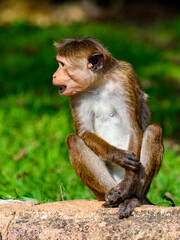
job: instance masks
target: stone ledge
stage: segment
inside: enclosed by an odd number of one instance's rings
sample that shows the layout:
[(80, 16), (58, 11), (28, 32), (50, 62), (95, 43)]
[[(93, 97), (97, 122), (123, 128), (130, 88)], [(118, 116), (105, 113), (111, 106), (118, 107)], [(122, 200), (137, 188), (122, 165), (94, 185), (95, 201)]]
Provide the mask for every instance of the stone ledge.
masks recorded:
[(161, 239), (166, 240), (180, 239), (180, 207), (172, 207), (143, 206), (136, 208), (132, 216), (126, 219), (118, 220), (118, 208), (108, 209), (101, 208), (102, 202), (94, 200), (71, 200), (73, 201), (68, 201), (40, 204), (32, 202), (11, 202), (0, 204), (0, 239), (5, 240), (25, 240), (34, 239), (38, 240), (45, 239), (51, 240), (52, 239), (68, 239), (99, 240), (104, 239), (108, 240), (115, 239), (133, 240), (154, 239)]

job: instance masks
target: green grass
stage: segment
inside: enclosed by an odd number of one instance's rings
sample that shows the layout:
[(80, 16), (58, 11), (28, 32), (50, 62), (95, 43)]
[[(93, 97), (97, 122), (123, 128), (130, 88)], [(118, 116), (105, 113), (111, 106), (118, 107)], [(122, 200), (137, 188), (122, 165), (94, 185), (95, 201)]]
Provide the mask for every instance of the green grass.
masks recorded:
[[(56, 53), (52, 42), (76, 36), (90, 35), (99, 39), (112, 53), (116, 58), (128, 61), (132, 63), (139, 77), (144, 90), (150, 95), (149, 100), (153, 115), (153, 120), (162, 124), (164, 137), (175, 139), (180, 139), (180, 69), (177, 62), (180, 57), (180, 44), (178, 40), (180, 36), (180, 19), (176, 19), (167, 25), (159, 24), (147, 29), (134, 26), (117, 26), (113, 24), (75, 24), (64, 26), (55, 26), (47, 28), (39, 28), (20, 23), (0, 28), (0, 50), (1, 54), (0, 75), (0, 169), (0, 198), (35, 199), (41, 202), (54, 201), (65, 199), (93, 198), (92, 193), (83, 185), (74, 172), (69, 160), (66, 144), (66, 138), (68, 134), (74, 132), (73, 123), (67, 98), (60, 97), (57, 90), (51, 83), (52, 75), (58, 66), (55, 60)], [(179, 173), (180, 158), (179, 149), (171, 149), (167, 144), (164, 161), (160, 172), (153, 182), (152, 187), (148, 196), (156, 204), (164, 204), (162, 197), (167, 193), (171, 195), (177, 205), (180, 205), (180, 184)], [(20, 157), (20, 152), (24, 153)]]

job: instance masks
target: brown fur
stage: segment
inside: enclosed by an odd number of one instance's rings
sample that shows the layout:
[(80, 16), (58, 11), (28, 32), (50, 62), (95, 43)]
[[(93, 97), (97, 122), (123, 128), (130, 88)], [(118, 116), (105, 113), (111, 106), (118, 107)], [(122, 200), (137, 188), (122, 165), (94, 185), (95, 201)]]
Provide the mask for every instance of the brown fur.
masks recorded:
[[(161, 165), (163, 155), (162, 132), (159, 124), (151, 123), (151, 114), (147, 103), (146, 96), (140, 87), (137, 77), (129, 63), (117, 60), (95, 39), (89, 37), (85, 37), (78, 39), (68, 39), (58, 43), (54, 43), (58, 51), (57, 60), (61, 63), (53, 78), (54, 85), (62, 85), (66, 86), (66, 90), (60, 93), (65, 96), (70, 96), (70, 100), (75, 127), (76, 135), (70, 135), (67, 141), (71, 162), (78, 176), (94, 193), (98, 200), (107, 200), (103, 207), (114, 207), (120, 205), (120, 210), (119, 214), (120, 218), (128, 216), (137, 205), (144, 203), (149, 203), (146, 196), (152, 180), (159, 170)], [(122, 130), (129, 133), (129, 144), (127, 149), (120, 149), (110, 143), (97, 134), (95, 128), (96, 120), (101, 109), (97, 109), (97, 114), (94, 105), (99, 103), (97, 102), (102, 100), (101, 92), (104, 91), (105, 96), (104, 100), (111, 107), (110, 112), (112, 116), (115, 116), (114, 121), (118, 118), (127, 126), (122, 125)], [(111, 168), (116, 165), (125, 169), (125, 173), (123, 179), (118, 184), (113, 178), (110, 172)], [(110, 110), (104, 105), (106, 113)], [(109, 115), (105, 115), (99, 116), (105, 118)], [(111, 100), (107, 101), (111, 93)], [(63, 61), (64, 66), (60, 65)], [(98, 57), (94, 57), (97, 53)]]

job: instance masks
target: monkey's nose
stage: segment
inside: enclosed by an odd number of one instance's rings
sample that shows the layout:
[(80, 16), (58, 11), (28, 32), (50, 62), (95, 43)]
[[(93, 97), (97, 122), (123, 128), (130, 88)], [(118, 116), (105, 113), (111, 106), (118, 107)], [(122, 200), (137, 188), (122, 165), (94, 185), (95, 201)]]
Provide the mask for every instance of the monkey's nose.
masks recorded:
[(56, 76), (54, 74), (53, 77), (52, 81), (53, 85), (58, 86), (60, 85), (57, 80)]

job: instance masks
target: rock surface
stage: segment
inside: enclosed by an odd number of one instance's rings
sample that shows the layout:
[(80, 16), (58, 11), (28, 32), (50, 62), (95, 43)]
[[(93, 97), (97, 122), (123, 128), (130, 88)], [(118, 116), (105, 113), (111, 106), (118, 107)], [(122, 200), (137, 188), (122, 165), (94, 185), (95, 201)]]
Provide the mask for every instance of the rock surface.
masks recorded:
[(102, 203), (95, 200), (71, 200), (73, 201), (68, 201), (40, 204), (32, 202), (0, 202), (0, 239), (5, 240), (22, 240), (34, 239), (38, 240), (43, 239), (52, 240), (65, 239), (79, 239), (87, 240), (91, 239), (95, 240), (107, 239), (105, 240), (118, 239), (125, 240), (130, 239), (137, 240), (160, 239), (167, 240), (180, 239), (180, 207), (172, 207), (143, 206), (136, 208), (132, 216), (126, 219), (118, 220), (118, 209), (105, 209), (101, 207)]

